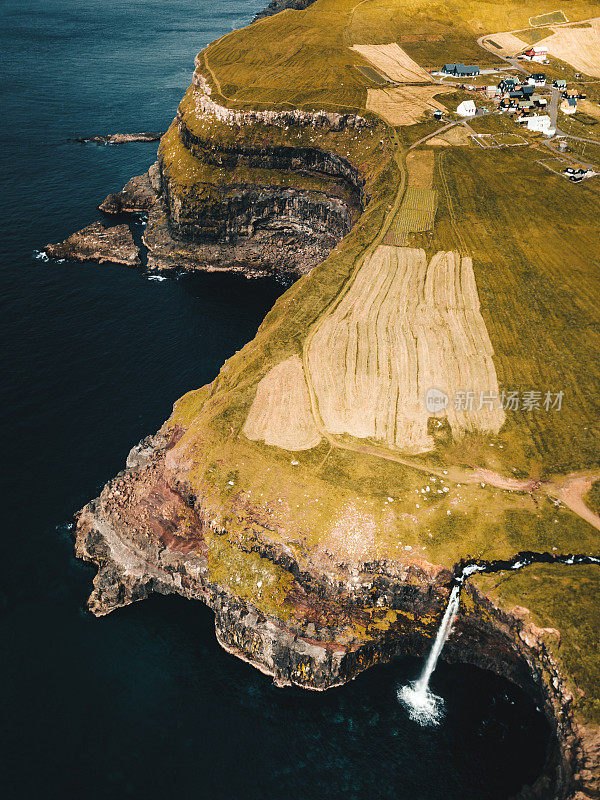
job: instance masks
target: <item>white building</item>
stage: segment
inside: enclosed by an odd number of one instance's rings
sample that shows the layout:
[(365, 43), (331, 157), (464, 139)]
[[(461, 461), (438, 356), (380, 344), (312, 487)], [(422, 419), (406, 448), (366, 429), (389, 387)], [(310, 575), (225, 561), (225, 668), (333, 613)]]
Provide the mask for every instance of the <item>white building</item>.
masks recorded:
[(455, 111), (462, 117), (468, 117), (475, 116), (477, 109), (473, 100), (466, 100), (461, 102)]
[(538, 115), (529, 117), (525, 120), (527, 129), (536, 132), (540, 132), (547, 136), (552, 136), (556, 133), (555, 129), (551, 127), (552, 123), (549, 115)]

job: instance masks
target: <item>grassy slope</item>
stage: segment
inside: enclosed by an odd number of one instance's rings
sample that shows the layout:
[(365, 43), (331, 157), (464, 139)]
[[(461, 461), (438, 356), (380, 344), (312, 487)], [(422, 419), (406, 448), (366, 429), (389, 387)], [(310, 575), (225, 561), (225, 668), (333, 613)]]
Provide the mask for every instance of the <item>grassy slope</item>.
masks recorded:
[(600, 619), (596, 603), (600, 592), (600, 569), (594, 565), (573, 567), (553, 565), (536, 565), (514, 573), (478, 576), (474, 579), (479, 587), (503, 608), (509, 611), (516, 606), (527, 608), (532, 613), (526, 620), (541, 628), (550, 628), (560, 631), (560, 640), (552, 633), (544, 634), (544, 642), (552, 658), (558, 663), (561, 673), (569, 676), (575, 706), (581, 719), (596, 725), (600, 725), (600, 700), (597, 693), (600, 682), (600, 661), (597, 656), (600, 649)]
[[(417, 556), (448, 565), (465, 556), (506, 557), (521, 549), (598, 552), (596, 530), (544, 499), (537, 506), (528, 496), (445, 481), (450, 492), (437, 491), (444, 479), (362, 453), (332, 447), (325, 440), (314, 450), (295, 454), (247, 441), (240, 433), (258, 381), (272, 365), (301, 349), (308, 330), (343, 288), (365, 249), (379, 233), (400, 181), (400, 170), (393, 159), (393, 136), (380, 125), (366, 134), (316, 134), (309, 130), (251, 128), (243, 133), (195, 119), (189, 93), (181, 105), (188, 126), (197, 133), (230, 142), (240, 135), (258, 145), (295, 142), (333, 149), (369, 171), (368, 193), (373, 199), (359, 223), (323, 264), (295, 283), (267, 315), (256, 338), (226, 363), (213, 387), (188, 394), (177, 404), (170, 422), (190, 427), (177, 450), (192, 461), (191, 480), (209, 514), (229, 531), (231, 541), (284, 541), (300, 559), (315, 558), (325, 548), (348, 559), (347, 544), (335, 538), (336, 523), (357, 527), (370, 557), (407, 558)], [(435, 179), (442, 199), (432, 240), (417, 242), (430, 250), (458, 248), (473, 257), (483, 312), (495, 350), (500, 383), (507, 388), (563, 389), (567, 392), (562, 413), (512, 414), (496, 442), (475, 435), (456, 445), (442, 446), (421, 464), (439, 471), (456, 463), (485, 465), (507, 474), (533, 475), (600, 463), (600, 439), (597, 435), (598, 282), (593, 227), (599, 208), (598, 191), (592, 183), (575, 188), (546, 172), (534, 160), (547, 154), (529, 149), (486, 152), (475, 148), (446, 148)], [(487, 60), (474, 41), (481, 33), (523, 27), (531, 14), (554, 10), (551, 2), (514, 3), (414, 2), (392, 4), (370, 0), (360, 5), (346, 0), (319, 0), (304, 13), (288, 11), (222, 38), (205, 52), (214, 98), (232, 107), (363, 109), (369, 80), (352, 66), (361, 60), (347, 45), (398, 39), (409, 54), (428, 67), (450, 60)], [(569, 16), (581, 19), (598, 14), (599, 4), (573, 3)], [(180, 154), (182, 187), (197, 167)], [(397, 131), (405, 146), (416, 141), (415, 126)]]

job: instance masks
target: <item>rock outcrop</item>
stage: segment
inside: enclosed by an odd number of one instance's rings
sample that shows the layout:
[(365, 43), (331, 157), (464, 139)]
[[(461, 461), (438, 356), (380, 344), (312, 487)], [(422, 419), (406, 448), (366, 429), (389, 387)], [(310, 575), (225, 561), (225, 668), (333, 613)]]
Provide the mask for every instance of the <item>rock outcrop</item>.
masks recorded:
[[(343, 564), (330, 563), (328, 570), (319, 569), (309, 560), (300, 564), (285, 547), (273, 547), (257, 540), (253, 546), (241, 549), (229, 541), (227, 532), (217, 527), (169, 463), (170, 453), (183, 431), (165, 428), (154, 437), (148, 437), (130, 452), (126, 469), (106, 485), (100, 496), (79, 512), (76, 533), (76, 555), (100, 566), (88, 606), (98, 616), (157, 592), (203, 600), (215, 611), (217, 635), (221, 644), (272, 677), (280, 685), (297, 685), (312, 689), (325, 689), (350, 679), (372, 663), (390, 658), (396, 651), (385, 652), (394, 640), (397, 652), (422, 653), (435, 628), (435, 619), (443, 609), (452, 575), (449, 571), (414, 561), (400, 565), (371, 563), (358, 572)], [(234, 558), (238, 569), (228, 571)]]
[(120, 192), (109, 194), (99, 207), (102, 212), (109, 214), (132, 213), (141, 213), (148, 212), (155, 204), (157, 197), (157, 193), (153, 185), (151, 174), (154, 178), (154, 185), (156, 185), (156, 180), (160, 181), (157, 165), (153, 165), (150, 169), (149, 173), (131, 178), (130, 180)]
[(253, 21), (256, 22), (257, 20), (272, 16), (286, 9), (303, 10), (312, 4), (316, 0), (271, 0), (271, 1), (266, 8), (255, 16)]
[(100, 135), (85, 137), (78, 137), (72, 140), (82, 144), (92, 143), (97, 144), (119, 144), (139, 142), (153, 142), (161, 140), (162, 133), (148, 132), (140, 133), (121, 133)]
[(132, 234), (128, 225), (124, 224), (106, 228), (101, 222), (95, 222), (61, 242), (56, 244), (47, 244), (44, 249), (49, 258), (83, 261), (113, 262), (130, 266), (141, 266), (139, 250), (134, 241)]

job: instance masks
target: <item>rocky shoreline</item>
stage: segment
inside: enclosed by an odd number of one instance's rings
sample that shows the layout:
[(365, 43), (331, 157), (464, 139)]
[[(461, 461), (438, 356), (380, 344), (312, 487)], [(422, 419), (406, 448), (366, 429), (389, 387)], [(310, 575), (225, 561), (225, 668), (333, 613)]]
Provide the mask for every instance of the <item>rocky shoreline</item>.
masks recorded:
[(134, 241), (129, 225), (124, 224), (107, 227), (100, 222), (96, 222), (73, 234), (62, 242), (55, 244), (47, 244), (44, 249), (47, 256), (54, 259), (85, 261), (110, 262), (137, 267), (141, 266), (139, 250)]
[[(155, 436), (146, 438), (130, 452), (125, 470), (107, 484), (100, 496), (79, 512), (76, 529), (76, 556), (99, 566), (88, 607), (97, 617), (153, 594), (176, 594), (206, 603), (215, 613), (215, 633), (222, 648), (270, 676), (279, 687), (295, 685), (321, 691), (347, 682), (372, 665), (407, 655), (426, 655), (454, 578), (450, 570), (423, 564), (368, 565), (349, 571), (344, 564), (332, 564), (326, 573), (310, 562), (300, 564), (282, 549), (257, 542), (252, 555), (290, 577), (285, 614), (269, 613), (219, 581), (211, 556), (211, 540), (228, 537), (225, 531), (215, 530), (199, 503), (169, 464), (169, 454), (183, 433), (179, 428), (164, 428)], [(525, 689), (542, 705), (556, 737), (544, 772), (533, 787), (525, 787), (520, 798), (597, 798), (599, 742), (596, 732), (578, 724), (572, 713), (572, 696), (558, 667), (547, 651), (541, 631), (517, 614), (507, 614), (474, 585), (467, 583), (455, 633), (448, 641), (444, 656), (447, 660), (465, 662), (495, 672)], [(391, 612), (394, 618), (391, 624), (380, 624)]]
[[(172, 422), (131, 450), (126, 467), (77, 515), (76, 556), (99, 566), (88, 607), (97, 617), (158, 592), (202, 601), (214, 611), (216, 637), (223, 648), (271, 677), (276, 684), (320, 691), (345, 683), (370, 666), (406, 655), (427, 654), (457, 571), (410, 554), (410, 545), (396, 560), (365, 562), (353, 557), (346, 562), (319, 547), (291, 550), (274, 519), (258, 520), (258, 505), (238, 495), (231, 479), (223, 487), (200, 482), (208, 497), (196, 495), (191, 487), (190, 453), (174, 455), (186, 427)], [(374, 178), (373, 152), (385, 153), (386, 137), (373, 120), (356, 115), (322, 112), (231, 109), (214, 99), (201, 58), (197, 59), (194, 79), (148, 173), (131, 179), (121, 191), (109, 195), (98, 208), (118, 225), (93, 224), (61, 243), (44, 248), (52, 258), (116, 262), (157, 272), (236, 271), (248, 277), (270, 275), (301, 276), (313, 271), (358, 224), (371, 199), (390, 180), (385, 165)], [(502, 675), (529, 692), (544, 709), (555, 736), (545, 769), (534, 786), (522, 789), (521, 800), (597, 800), (600, 796), (600, 745), (596, 728), (585, 727), (577, 717), (567, 676), (546, 645), (547, 629), (536, 628), (526, 617), (495, 602), (473, 581), (463, 588), (462, 610), (443, 656), (449, 660), (467, 662)], [(234, 378), (229, 384), (225, 366), (222, 392), (252, 392), (252, 379), (242, 370), (241, 390)], [(118, 217), (133, 213), (145, 221), (141, 248), (134, 240), (130, 225)], [(286, 8), (305, 8), (311, 0), (274, 0), (262, 17)], [(240, 422), (224, 413), (227, 446)], [(372, 139), (369, 150), (351, 149), (359, 134)], [(198, 435), (197, 449), (205, 447), (212, 432), (205, 428)]]

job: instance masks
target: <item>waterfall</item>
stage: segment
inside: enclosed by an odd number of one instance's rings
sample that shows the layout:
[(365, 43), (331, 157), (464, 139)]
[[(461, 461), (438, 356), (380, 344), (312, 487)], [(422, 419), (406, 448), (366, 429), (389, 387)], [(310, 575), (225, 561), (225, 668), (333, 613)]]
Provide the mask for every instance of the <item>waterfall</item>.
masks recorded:
[(473, 562), (466, 564), (455, 578), (455, 584), (452, 589), (444, 615), (428, 658), (418, 679), (398, 689), (397, 694), (398, 699), (406, 708), (411, 719), (422, 725), (436, 725), (442, 720), (444, 712), (444, 702), (442, 698), (432, 693), (429, 688), (429, 681), (436, 667), (440, 655), (449, 636), (460, 606), (460, 588), (467, 578), (476, 573), (490, 573), (499, 572), (505, 569), (519, 570), (532, 564), (543, 563), (559, 563), (568, 565), (581, 564), (600, 564), (600, 557), (581, 554), (554, 554), (526, 551), (519, 553), (511, 559), (485, 562)]
[(411, 719), (423, 725), (437, 725), (443, 716), (443, 700), (429, 690), (429, 681), (436, 667), (439, 657), (451, 631), (452, 625), (458, 613), (460, 602), (460, 584), (456, 584), (452, 589), (443, 619), (437, 632), (435, 640), (421, 674), (417, 680), (399, 689), (398, 698), (407, 709)]

